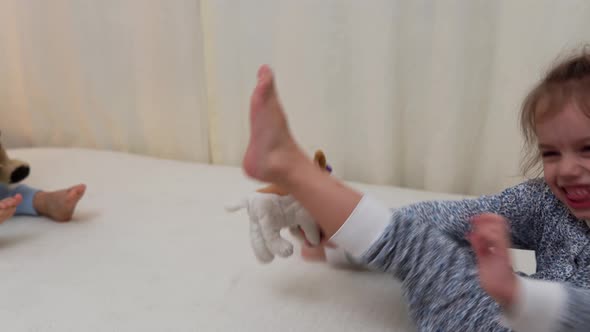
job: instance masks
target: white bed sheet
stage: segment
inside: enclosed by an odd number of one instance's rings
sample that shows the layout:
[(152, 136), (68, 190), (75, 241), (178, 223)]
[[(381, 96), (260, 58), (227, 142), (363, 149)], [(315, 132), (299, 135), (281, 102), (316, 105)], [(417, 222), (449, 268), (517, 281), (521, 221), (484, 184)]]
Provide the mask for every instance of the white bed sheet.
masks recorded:
[[(249, 245), (247, 217), (245, 213), (227, 214), (222, 207), (258, 187), (257, 183), (247, 180), (238, 168), (179, 162), (113, 152), (75, 149), (20, 149), (8, 151), (12, 157), (30, 161), (33, 173), (24, 183), (50, 190), (81, 182), (88, 184), (86, 196), (80, 203), (74, 221), (66, 224), (54, 223), (42, 218), (16, 217), (0, 225), (0, 320), (5, 331), (326, 331), (415, 331), (408, 318), (398, 282), (386, 275), (338, 270), (319, 264), (304, 263), (297, 255), (287, 259), (278, 259), (270, 265), (260, 265), (255, 259)], [(427, 199), (459, 198), (455, 196), (352, 183), (355, 187), (372, 194), (391, 206)], [(518, 267), (530, 272), (535, 268), (530, 253), (519, 253)]]

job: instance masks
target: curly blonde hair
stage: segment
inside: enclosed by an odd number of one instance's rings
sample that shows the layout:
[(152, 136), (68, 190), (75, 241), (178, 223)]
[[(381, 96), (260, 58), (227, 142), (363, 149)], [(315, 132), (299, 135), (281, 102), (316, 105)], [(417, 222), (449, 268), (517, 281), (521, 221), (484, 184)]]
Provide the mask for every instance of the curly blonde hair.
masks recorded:
[(542, 170), (540, 162), (541, 158), (537, 145), (536, 124), (537, 120), (544, 116), (556, 113), (564, 109), (565, 105), (573, 103), (590, 118), (590, 56), (589, 47), (585, 46), (582, 50), (554, 66), (526, 97), (522, 105), (520, 116), (520, 126), (524, 139), (524, 156), (521, 162), (521, 168), (524, 175), (540, 176)]

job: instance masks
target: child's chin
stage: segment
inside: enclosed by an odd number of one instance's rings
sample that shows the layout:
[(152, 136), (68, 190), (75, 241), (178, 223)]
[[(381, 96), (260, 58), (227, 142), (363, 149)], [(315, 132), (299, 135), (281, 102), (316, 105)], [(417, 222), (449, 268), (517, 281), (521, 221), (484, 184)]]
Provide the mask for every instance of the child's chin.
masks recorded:
[(561, 196), (558, 196), (559, 199), (568, 209), (576, 218), (581, 219), (590, 220), (590, 205), (588, 204), (582, 204), (570, 202), (567, 198), (560, 195)]
[(590, 221), (590, 209), (574, 209), (573, 207), (569, 207), (570, 210), (575, 217), (579, 219), (588, 220)]

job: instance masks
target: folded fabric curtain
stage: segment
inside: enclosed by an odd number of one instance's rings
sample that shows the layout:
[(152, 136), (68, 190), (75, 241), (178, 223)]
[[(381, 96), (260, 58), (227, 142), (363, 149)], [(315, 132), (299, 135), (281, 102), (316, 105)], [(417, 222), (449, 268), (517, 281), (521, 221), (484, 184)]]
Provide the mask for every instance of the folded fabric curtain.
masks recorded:
[(336, 175), (349, 180), (463, 194), (491, 193), (521, 180), (518, 169), (522, 145), (517, 122), (518, 109), (527, 91), (556, 57), (585, 42), (590, 25), (590, 2), (581, 0), (417, 1), (334, 1), (130, 0), (37, 2), (6, 0), (0, 1), (0, 114), (8, 146), (79, 146), (128, 151), (160, 157), (239, 166), (247, 143), (249, 95), (254, 87), (258, 65), (269, 62), (277, 74), (277, 86), (296, 136), (310, 154), (320, 147), (331, 157)]

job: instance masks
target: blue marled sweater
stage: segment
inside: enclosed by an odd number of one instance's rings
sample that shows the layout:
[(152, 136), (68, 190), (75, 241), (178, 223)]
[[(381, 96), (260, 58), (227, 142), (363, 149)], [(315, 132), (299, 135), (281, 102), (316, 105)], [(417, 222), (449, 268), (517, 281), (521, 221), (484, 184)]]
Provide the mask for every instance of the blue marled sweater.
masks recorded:
[[(586, 308), (577, 308), (577, 304), (584, 301), (590, 287), (590, 234), (590, 230), (585, 221), (577, 219), (553, 194), (543, 179), (535, 179), (507, 189), (498, 194), (457, 201), (428, 201), (410, 205), (394, 210), (382, 233), (363, 254), (362, 261), (373, 268), (391, 273), (402, 282), (411, 314), (421, 331), (506, 331), (507, 329), (498, 323), (499, 306), (480, 288), (474, 256), (465, 237), (470, 227), (470, 218), (480, 213), (495, 213), (504, 216), (510, 223), (513, 245), (518, 248), (536, 251), (537, 271), (529, 278), (561, 282), (568, 290), (567, 312), (561, 317), (560, 326), (563, 331), (590, 331), (590, 311)], [(344, 244), (343, 249), (348, 250)]]

